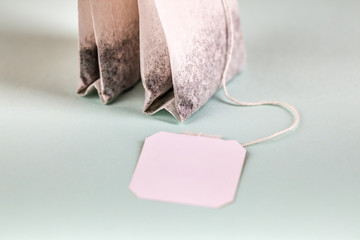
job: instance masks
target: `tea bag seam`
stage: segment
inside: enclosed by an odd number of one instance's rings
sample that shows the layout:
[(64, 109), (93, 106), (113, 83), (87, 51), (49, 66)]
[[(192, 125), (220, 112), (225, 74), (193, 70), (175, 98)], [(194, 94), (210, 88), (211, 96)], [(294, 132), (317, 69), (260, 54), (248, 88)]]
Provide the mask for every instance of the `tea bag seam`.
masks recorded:
[[(95, 27), (95, 21), (93, 11), (93, 0), (90, 0), (90, 6), (92, 21), (93, 28), (94, 32), (94, 36), (96, 45), (98, 52), (98, 66), (100, 75), (98, 79), (91, 85), (87, 88), (91, 87), (95, 87), (89, 90), (92, 91), (94, 88), (98, 93), (99, 97), (102, 103), (104, 103), (106, 102), (102, 93), (104, 88), (103, 85), (102, 75), (101, 71), (100, 58), (99, 48), (98, 45), (99, 41), (96, 33), (97, 31)], [(87, 93), (86, 91), (85, 94)]]
[(273, 134), (247, 143), (241, 144), (244, 147), (252, 145), (266, 141), (289, 132), (293, 130), (298, 126), (300, 119), (299, 113), (297, 109), (293, 106), (289, 104), (284, 102), (272, 101), (250, 102), (242, 102), (230, 96), (226, 87), (226, 77), (228, 70), (230, 66), (231, 59), (234, 46), (234, 29), (232, 21), (232, 14), (229, 7), (228, 0), (222, 0), (223, 5), (227, 24), (227, 28), (229, 45), (228, 49), (227, 54), (226, 62), (222, 78), (221, 80), (225, 96), (229, 99), (235, 103), (240, 106), (256, 106), (267, 105), (278, 106), (288, 111), (294, 118), (293, 122), (291, 126), (283, 130), (277, 132)]

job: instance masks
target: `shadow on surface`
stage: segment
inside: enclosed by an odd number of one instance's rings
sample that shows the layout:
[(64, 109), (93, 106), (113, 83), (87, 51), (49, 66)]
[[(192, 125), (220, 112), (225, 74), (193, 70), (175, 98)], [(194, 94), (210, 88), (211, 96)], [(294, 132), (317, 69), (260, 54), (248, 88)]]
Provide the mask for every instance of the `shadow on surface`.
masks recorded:
[[(46, 95), (52, 98), (75, 99), (73, 98), (82, 99), (93, 104), (102, 105), (96, 92), (94, 92), (83, 98), (77, 95), (76, 91), (79, 77), (78, 48), (77, 36), (61, 36), (46, 34), (17, 33), (7, 32), (1, 32), (0, 37), (0, 87), (3, 89), (10, 88), (11, 94), (15, 94), (20, 97), (24, 92), (36, 95)], [(141, 115), (146, 117), (142, 111), (144, 99), (144, 90), (140, 80), (135, 86), (121, 94), (115, 101), (103, 107), (114, 108), (114, 112), (120, 109), (130, 114)], [(175, 119), (166, 112), (162, 111), (154, 115), (154, 119), (170, 123), (177, 123)]]
[(25, 90), (64, 96), (74, 95), (78, 77), (78, 72), (77, 39), (74, 37), (69, 37), (49, 35), (35, 35), (23, 33), (8, 33), (0, 33), (0, 86), (16, 88), (20, 90)]

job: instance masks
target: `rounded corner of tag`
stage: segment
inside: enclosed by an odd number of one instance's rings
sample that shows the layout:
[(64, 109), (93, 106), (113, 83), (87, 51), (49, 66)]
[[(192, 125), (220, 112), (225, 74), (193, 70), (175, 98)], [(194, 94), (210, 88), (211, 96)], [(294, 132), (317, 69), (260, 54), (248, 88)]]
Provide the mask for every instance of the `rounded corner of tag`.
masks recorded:
[(235, 140), (228, 140), (228, 142), (232, 143), (238, 147), (239, 147), (239, 150), (240, 148), (242, 152), (246, 153), (247, 151), (247, 149), (241, 144), (237, 141)]
[(134, 189), (134, 185), (133, 187), (131, 183), (130, 184), (128, 187), (129, 191), (133, 193), (132, 194), (136, 196), (136, 197), (140, 199), (143, 197), (141, 197), (136, 189), (135, 187)]
[(164, 134), (168, 134), (166, 133), (168, 132), (161, 131), (157, 132), (147, 137), (146, 140), (148, 140), (148, 139), (156, 137), (166, 135)]

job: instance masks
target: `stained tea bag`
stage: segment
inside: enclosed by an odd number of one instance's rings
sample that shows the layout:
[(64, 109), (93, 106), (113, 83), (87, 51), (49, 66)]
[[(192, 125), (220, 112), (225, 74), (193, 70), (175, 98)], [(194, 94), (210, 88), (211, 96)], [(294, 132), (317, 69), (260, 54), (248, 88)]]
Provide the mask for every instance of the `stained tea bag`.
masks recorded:
[[(144, 113), (153, 114), (162, 109), (167, 109), (178, 121), (183, 121), (189, 117), (208, 101), (221, 85), (222, 74), (224, 71), (229, 45), (227, 18), (222, 0), (215, 0), (210, 3), (206, 0), (191, 1), (187, 0), (178, 1), (174, 0), (79, 0), (80, 69), (81, 77), (78, 94), (85, 95), (95, 88), (98, 92), (101, 100), (106, 103), (116, 98), (120, 93), (134, 85), (140, 77), (140, 70), (145, 93)], [(234, 45), (227, 74), (226, 81), (231, 79), (242, 70), (245, 60), (245, 53), (241, 31), (237, 0), (228, 0), (234, 36)]]
[(140, 78), (139, 41), (139, 28), (137, 0), (78, 0), (79, 16), (79, 40), (80, 62), (80, 82), (78, 90), (79, 94), (84, 95), (88, 94), (91, 90), (96, 89), (103, 103), (107, 103), (115, 99), (120, 93), (134, 85)]
[[(221, 85), (221, 79), (224, 71), (227, 55), (227, 50), (229, 46), (226, 17), (222, 0), (211, 1), (203, 0), (194, 1), (190, 0), (139, 0), (140, 34), (141, 75), (145, 91), (145, 98), (144, 113), (153, 114), (164, 108), (180, 121), (187, 119), (209, 100)], [(245, 53), (241, 31), (237, 0), (228, 0), (234, 33), (234, 49), (232, 53), (226, 81), (231, 79), (242, 70), (245, 60)]]

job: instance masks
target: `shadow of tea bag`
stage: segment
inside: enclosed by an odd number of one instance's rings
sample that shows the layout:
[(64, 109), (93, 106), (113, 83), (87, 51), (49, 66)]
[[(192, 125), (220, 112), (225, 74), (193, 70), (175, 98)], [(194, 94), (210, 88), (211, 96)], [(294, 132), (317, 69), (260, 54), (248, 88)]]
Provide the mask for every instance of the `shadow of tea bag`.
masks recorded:
[(96, 89), (102, 102), (107, 103), (115, 99), (120, 93), (134, 85), (140, 78), (139, 41), (139, 25), (137, 0), (78, 0), (79, 20), (79, 40), (80, 62), (80, 82), (78, 92), (81, 95), (85, 95), (94, 89)]
[[(139, 0), (140, 32), (140, 55), (141, 75), (145, 91), (144, 113), (153, 114), (164, 108), (180, 121), (187, 119), (209, 100), (212, 95), (221, 87), (221, 79), (226, 63), (228, 44), (227, 23), (223, 5), (221, 0), (213, 0), (210, 5), (209, 0), (199, 0), (195, 1), (189, 0)], [(242, 38), (237, 0), (229, 0), (229, 6), (232, 16), (232, 23), (234, 27), (234, 47), (226, 80), (228, 81), (243, 69), (245, 58), (245, 51)]]

